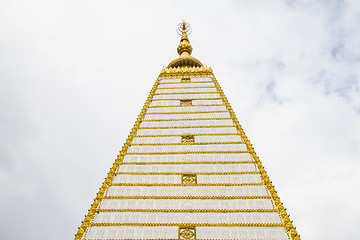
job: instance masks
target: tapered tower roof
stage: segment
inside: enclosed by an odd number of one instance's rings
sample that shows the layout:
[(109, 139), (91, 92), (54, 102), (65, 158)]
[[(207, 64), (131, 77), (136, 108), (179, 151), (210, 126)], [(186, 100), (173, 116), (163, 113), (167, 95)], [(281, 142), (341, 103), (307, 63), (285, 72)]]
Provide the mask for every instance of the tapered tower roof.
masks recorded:
[(190, 56), (192, 49), (187, 35), (191, 32), (189, 24), (183, 21), (178, 28), (182, 36), (178, 49), (179, 57), (170, 63), (168, 67), (161, 71), (128, 138), (105, 179), (76, 235), (74, 240), (117, 240), (121, 239), (148, 240), (193, 240), (214, 239), (301, 240), (298, 235), (263, 166), (243, 130), (211, 69), (202, 65), (200, 61)]

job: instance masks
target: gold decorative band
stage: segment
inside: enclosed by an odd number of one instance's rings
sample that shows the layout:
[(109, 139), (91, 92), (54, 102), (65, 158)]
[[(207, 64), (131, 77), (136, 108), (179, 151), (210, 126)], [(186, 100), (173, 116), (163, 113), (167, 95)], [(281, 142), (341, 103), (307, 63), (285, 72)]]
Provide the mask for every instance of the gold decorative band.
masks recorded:
[[(211, 98), (191, 98), (191, 100), (222, 100), (222, 98), (220, 97), (215, 97)], [(178, 101), (182, 99), (177, 98), (175, 99), (153, 99), (150, 101)]]
[(250, 161), (250, 160), (248, 161), (193, 161), (189, 162), (181, 161), (173, 162), (175, 161), (165, 162), (124, 162), (121, 164), (126, 165), (144, 165), (169, 164), (234, 164), (251, 163), (255, 163), (255, 161)]
[(236, 125), (210, 125), (208, 126), (174, 126), (158, 127), (139, 127), (139, 129), (172, 129), (189, 128), (226, 128), (231, 127), (236, 128)]
[(180, 184), (168, 183), (156, 183), (152, 184), (148, 183), (112, 183), (111, 186), (257, 186), (264, 185), (264, 183), (262, 182), (260, 183), (206, 183), (200, 184), (202, 183), (190, 184), (186, 184), (178, 183)]
[[(153, 95), (170, 95), (185, 94), (219, 94), (219, 92), (215, 91), (213, 92), (186, 92), (174, 93), (176, 92), (172, 93), (156, 93)], [(217, 90), (216, 87), (215, 90)]]
[(227, 153), (231, 154), (238, 153), (251, 153), (248, 151), (189, 151), (185, 152), (140, 152), (126, 153), (126, 155), (164, 155), (181, 154), (220, 154)]
[(277, 210), (275, 209), (98, 209), (99, 212), (187, 212), (194, 213), (201, 212), (199, 213), (206, 212), (217, 212), (224, 213), (245, 212), (277, 212)]
[(135, 144), (131, 144), (131, 146), (159, 146), (176, 145), (208, 145), (225, 144), (244, 144), (244, 142), (236, 141), (234, 142), (206, 142), (188, 143), (149, 143)]
[[(284, 227), (284, 224), (280, 223), (191, 223), (192, 226), (201, 227)], [(190, 224), (178, 223), (91, 223), (90, 227), (91, 226), (141, 226), (187, 226)]]
[(206, 120), (230, 120), (233, 118), (192, 118), (190, 119), (163, 119), (147, 120), (142, 120), (142, 122), (153, 122), (170, 121), (189, 121)]
[[(203, 133), (205, 134), (198, 133), (200, 134), (196, 134), (196, 136), (219, 136), (232, 135), (236, 135), (241, 136), (240, 133)], [(170, 137), (183, 136), (183, 134), (169, 134), (167, 135), (137, 135), (133, 137)]]
[(196, 111), (192, 112), (167, 112), (151, 113), (146, 113), (146, 115), (151, 114), (192, 114), (207, 113), (216, 113), (225, 112), (229, 113), (229, 111), (225, 110), (223, 111), (198, 111), (194, 112)]
[(119, 174), (124, 175), (178, 175), (187, 174), (206, 175), (227, 175), (246, 174), (260, 174), (260, 172), (258, 171), (243, 171), (239, 172), (117, 172), (114, 174), (121, 175)]
[(103, 199), (218, 199), (222, 200), (233, 199), (271, 199), (271, 197), (269, 196), (104, 196)]
[[(177, 107), (181, 108), (182, 106), (182, 108), (185, 107), (192, 107), (207, 106), (227, 106), (224, 104), (207, 104), (209, 105), (204, 104), (201, 104), (197, 105), (193, 105), (183, 106), (177, 105), (161, 106), (151, 106), (147, 108), (156, 108), (171, 107)], [(191, 100), (193, 100), (192, 98)]]
[[(160, 82), (159, 85), (166, 84), (184, 84), (199, 83), (213, 83), (213, 81), (193, 81), (189, 82)], [(162, 78), (160, 81), (163, 80)]]
[(213, 89), (217, 90), (215, 85), (211, 86), (200, 86), (184, 87), (170, 87), (162, 88), (158, 87), (157, 90), (162, 89), (187, 89), (202, 88), (215, 88)]

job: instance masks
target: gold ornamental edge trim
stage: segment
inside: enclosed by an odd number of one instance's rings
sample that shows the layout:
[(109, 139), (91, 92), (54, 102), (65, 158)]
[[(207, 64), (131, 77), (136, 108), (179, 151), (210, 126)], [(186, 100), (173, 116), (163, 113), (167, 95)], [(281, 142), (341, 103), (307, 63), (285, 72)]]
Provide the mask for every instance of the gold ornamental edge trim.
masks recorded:
[[(258, 174), (261, 172), (257, 171), (238, 171), (236, 172), (116, 172), (116, 175), (180, 175), (187, 174), (206, 175), (232, 175), (251, 174)], [(180, 186), (184, 186), (186, 185), (182, 185)]]
[(189, 121), (206, 120), (232, 120), (232, 118), (188, 118), (186, 119), (161, 119), (145, 120), (141, 121), (144, 122), (154, 122), (171, 121)]
[(114, 183), (110, 185), (113, 186), (176, 186), (174, 187), (181, 186), (189, 187), (194, 186), (262, 186), (265, 184), (263, 183), (243, 183), (239, 184), (233, 183), (235, 184), (229, 183), (220, 183), (202, 184), (197, 183), (195, 184), (185, 184), (181, 183), (177, 184), (157, 183), (158, 184), (140, 183)]
[(269, 196), (104, 196), (103, 199), (215, 199), (219, 200), (232, 199), (271, 199), (271, 197)]
[(141, 121), (144, 117), (147, 109), (151, 102), (160, 81), (160, 75), (155, 82), (145, 103), (144, 104), (142, 109), (127, 139), (115, 161), (109, 171), (107, 176), (96, 196), (93, 203), (80, 227), (79, 227), (74, 239), (75, 240), (81, 240), (87, 231), (87, 229), (90, 225), (93, 219), (100, 204), (100, 202), (104, 197), (106, 191), (111, 184), (112, 180), (115, 175), (115, 173), (122, 162), (126, 152), (133, 139), (136, 134), (138, 128), (139, 128)]
[(90, 227), (91, 225), (92, 227), (111, 226), (176, 226), (185, 227), (191, 225), (191, 226), (202, 227), (284, 227), (284, 224), (280, 223), (186, 223), (188, 224), (180, 223), (91, 223)]
[(182, 154), (210, 154), (227, 153), (231, 154), (240, 153), (251, 153), (248, 151), (188, 151), (184, 152), (138, 152), (126, 153), (126, 155), (165, 155)]
[(159, 77), (165, 78), (166, 77), (173, 78), (182, 77), (180, 76), (195, 77), (209, 77), (211, 76), (213, 72), (211, 68), (212, 67), (183, 67), (181, 68), (166, 68), (161, 71)]
[(196, 111), (190, 112), (192, 111), (188, 112), (166, 112), (152, 113), (150, 112), (145, 114), (147, 115), (158, 114), (156, 115), (163, 114), (198, 114), (203, 113), (201, 114), (206, 113), (219, 113), (228, 112), (227, 110), (225, 111)]
[(231, 118), (232, 117), (241, 136), (247, 146), (247, 148), (252, 156), (260, 172), (262, 178), (270, 194), (275, 206), (276, 207), (281, 218), (284, 223), (285, 229), (289, 237), (293, 240), (300, 240), (300, 237), (292, 223), (278, 195), (264, 168), (253, 147), (246, 135), (237, 118), (233, 110), (224, 93), (216, 79), (214, 75), (212, 75), (212, 79), (214, 82), (222, 99), (230, 113)]
[(244, 142), (240, 141), (234, 141), (232, 142), (205, 142), (187, 143), (147, 143), (131, 144), (131, 146), (160, 146), (177, 145), (211, 145), (228, 144), (244, 144)]
[(181, 161), (157, 162), (123, 162), (122, 165), (155, 165), (160, 164), (158, 165), (165, 164), (235, 164), (252, 163), (256, 163), (253, 161), (249, 160), (245, 160), (243, 161), (193, 161), (189, 162), (185, 161)]
[(224, 213), (232, 213), (237, 212), (242, 213), (242, 212), (246, 213), (257, 212), (277, 212), (277, 210), (275, 209), (98, 209), (98, 212), (180, 212), (201, 213), (213, 212)]

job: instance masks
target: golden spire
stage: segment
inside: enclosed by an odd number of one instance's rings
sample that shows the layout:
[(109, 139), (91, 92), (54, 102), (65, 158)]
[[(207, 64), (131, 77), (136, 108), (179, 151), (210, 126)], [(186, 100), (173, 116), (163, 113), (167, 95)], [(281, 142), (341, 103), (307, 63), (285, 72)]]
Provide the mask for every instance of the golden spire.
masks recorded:
[(190, 24), (185, 21), (183, 21), (177, 26), (179, 27), (177, 29), (180, 36), (180, 30), (182, 36), (180, 42), (180, 43), (177, 49), (179, 55), (185, 55), (189, 56), (192, 52), (192, 46), (191, 46), (187, 35), (191, 33), (191, 28)]
[(193, 49), (188, 38), (188, 36), (191, 32), (191, 28), (190, 24), (185, 21), (183, 21), (178, 25), (177, 30), (178, 34), (182, 36), (181, 37), (180, 43), (177, 49), (177, 51), (180, 56), (176, 59), (171, 62), (168, 66), (168, 68), (179, 67), (201, 67), (203, 66), (201, 62), (195, 58), (191, 56), (192, 51)]

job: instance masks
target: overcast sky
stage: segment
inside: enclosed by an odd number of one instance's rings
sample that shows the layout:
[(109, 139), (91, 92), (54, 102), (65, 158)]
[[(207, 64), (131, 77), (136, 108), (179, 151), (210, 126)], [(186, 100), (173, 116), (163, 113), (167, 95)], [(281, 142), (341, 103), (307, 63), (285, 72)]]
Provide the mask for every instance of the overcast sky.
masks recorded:
[(177, 56), (176, 49), (180, 39), (176, 32), (176, 25), (185, 18), (192, 26), (193, 32), (189, 37), (194, 50), (192, 55), (213, 68), (215, 75), (276, 188), (302, 238), (308, 240), (346, 240), (359, 239), (360, 213), (360, 80), (360, 1), (208, 1), (70, 1), (11, 0), (0, 2), (0, 240), (34, 239), (39, 240), (60, 240), (73, 238), (105, 177), (127, 137), (161, 69)]

